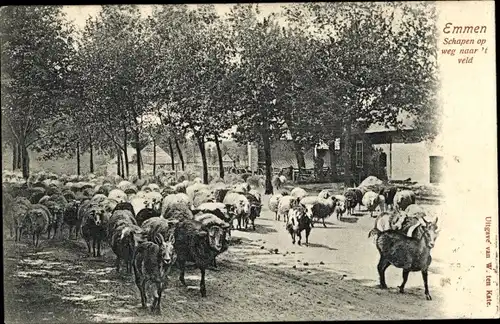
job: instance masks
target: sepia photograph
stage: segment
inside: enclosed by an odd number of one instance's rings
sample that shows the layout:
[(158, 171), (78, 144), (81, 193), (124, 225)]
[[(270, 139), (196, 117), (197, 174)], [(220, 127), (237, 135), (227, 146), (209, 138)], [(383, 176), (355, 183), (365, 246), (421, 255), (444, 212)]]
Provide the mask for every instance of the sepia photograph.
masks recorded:
[(1, 6), (0, 11), (1, 61), (1, 114), (4, 323), (105, 323), (236, 322), (463, 319), (499, 318), (498, 185), (497, 151), (495, 1), (425, 1), (347, 2), (82, 5)]

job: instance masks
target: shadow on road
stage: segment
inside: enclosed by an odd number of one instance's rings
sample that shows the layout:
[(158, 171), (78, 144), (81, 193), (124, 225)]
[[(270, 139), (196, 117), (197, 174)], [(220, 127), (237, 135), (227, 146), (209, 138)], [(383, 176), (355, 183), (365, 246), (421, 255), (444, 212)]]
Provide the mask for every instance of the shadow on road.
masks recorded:
[(334, 251), (338, 250), (338, 249), (327, 246), (322, 244), (314, 243), (309, 243), (309, 247), (315, 247), (324, 248), (328, 250)]
[(256, 233), (263, 234), (265, 234), (277, 232), (278, 231), (271, 226), (259, 224), (255, 224), (255, 231), (251, 230), (252, 231)]
[(340, 221), (350, 223), (356, 223), (358, 220), (358, 218), (350, 217), (340, 217)]

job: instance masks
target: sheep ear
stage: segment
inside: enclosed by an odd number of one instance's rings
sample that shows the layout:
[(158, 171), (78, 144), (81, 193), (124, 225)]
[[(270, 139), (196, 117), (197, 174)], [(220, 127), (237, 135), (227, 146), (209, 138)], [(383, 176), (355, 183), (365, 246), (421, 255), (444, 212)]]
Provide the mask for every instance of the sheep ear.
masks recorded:
[(164, 240), (163, 241), (163, 236), (160, 234), (158, 232), (155, 236), (154, 241), (156, 244), (161, 245), (162, 245)]

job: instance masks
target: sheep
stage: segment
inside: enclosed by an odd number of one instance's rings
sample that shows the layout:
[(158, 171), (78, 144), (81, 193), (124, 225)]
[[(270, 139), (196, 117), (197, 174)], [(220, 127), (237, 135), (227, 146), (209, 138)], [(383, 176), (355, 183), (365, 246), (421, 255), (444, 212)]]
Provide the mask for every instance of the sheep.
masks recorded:
[(176, 219), (166, 219), (159, 217), (153, 217), (143, 222), (141, 226), (142, 232), (142, 239), (153, 242), (157, 234), (161, 234), (164, 239), (168, 239), (172, 235), (176, 225), (180, 221)]
[(202, 213), (195, 216), (195, 220), (201, 223), (208, 231), (213, 226), (217, 226), (221, 228), (224, 232), (222, 247), (219, 253), (214, 256), (213, 264), (214, 268), (217, 268), (216, 261), (216, 256), (228, 250), (229, 245), (230, 235), (231, 235), (230, 230), (231, 227), (229, 223), (223, 221), (216, 216), (210, 213)]
[(163, 198), (161, 211), (161, 215), (164, 215), (165, 212), (167, 208), (168, 208), (172, 205), (183, 204), (187, 207), (189, 208), (191, 205), (191, 201), (187, 195), (188, 194), (181, 193), (177, 193), (179, 194), (169, 195), (164, 198)]
[(243, 195), (246, 197), (250, 205), (249, 216), (246, 220), (245, 229), (247, 226), (247, 224), (249, 220), (251, 221), (253, 230), (255, 230), (255, 219), (260, 216), (262, 205), (259, 199), (254, 195), (250, 193), (244, 193)]
[(200, 213), (208, 213), (212, 214), (216, 216), (223, 221), (231, 224), (233, 219), (234, 211), (234, 206), (230, 204), (226, 204), (217, 202), (213, 202), (209, 203), (204, 203), (200, 205), (195, 209), (192, 210), (193, 215)]
[[(68, 239), (70, 239), (73, 228), (77, 225), (78, 219), (78, 210), (81, 204), (81, 202), (77, 200), (73, 200), (68, 203), (63, 212), (63, 224), (64, 224), (68, 225), (69, 229)], [(76, 239), (78, 234), (78, 233), (76, 229), (75, 228)]]
[[(334, 209), (334, 213), (336, 216), (338, 221), (339, 220), (340, 220), (342, 216), (346, 211), (346, 209), (345, 200), (336, 200), (335, 206)], [(341, 197), (343, 197), (342, 195)]]
[(326, 199), (332, 196), (332, 194), (329, 190), (325, 189), (321, 191), (318, 195), (318, 197), (323, 198), (321, 199)]
[(251, 186), (247, 183), (246, 182), (244, 183), (239, 183), (234, 185), (232, 190), (233, 192), (242, 193), (247, 193), (251, 190)]
[(173, 194), (178, 193), (175, 189), (176, 188), (170, 187), (165, 187), (161, 192), (162, 197), (167, 197), (165, 196)]
[(92, 196), (91, 201), (94, 202), (99, 203), (107, 199), (107, 196), (106, 196), (102, 194), (94, 194), (96, 195)]
[(190, 201), (192, 202), (194, 198), (196, 192), (200, 191), (201, 190), (209, 190), (209, 186), (201, 183), (194, 183), (186, 188), (186, 193), (189, 198)]
[(144, 208), (143, 210), (142, 208), (136, 216), (137, 225), (140, 226), (147, 220), (153, 217), (159, 217), (161, 216), (159, 212), (157, 210), (150, 208)]
[[(90, 243), (92, 240), (92, 250), (94, 257), (101, 256), (101, 242), (106, 239), (107, 230), (106, 226), (107, 220), (107, 214), (102, 206), (97, 205), (99, 204), (90, 203), (88, 207), (84, 212), (82, 216), (82, 227), (81, 225), (82, 235), (86, 242), (89, 255), (91, 252), (91, 247)], [(96, 245), (97, 247), (97, 254), (96, 251)]]
[(115, 211), (120, 210), (127, 210), (131, 212), (134, 217), (136, 217), (136, 213), (135, 213), (133, 205), (129, 202), (119, 202), (115, 207), (112, 212), (112, 215)]
[(39, 202), (32, 202), (31, 197), (30, 198), (30, 202), (33, 204), (43, 204), (50, 200), (50, 196), (49, 195), (45, 195), (41, 197), (38, 201)]
[(328, 199), (324, 199), (317, 196), (307, 196), (300, 199), (300, 204), (306, 208), (306, 216), (311, 219), (311, 223), (312, 227), (314, 218), (318, 218), (322, 219), (324, 228), (325, 226), (326, 228), (325, 219), (333, 213), (336, 205), (333, 197), (329, 197)]
[(272, 184), (273, 188), (277, 189), (277, 190), (281, 189), (286, 182), (286, 180), (287, 180), (285, 176), (281, 175), (282, 176), (274, 176), (272, 179)]
[(14, 198), (8, 193), (4, 191), (2, 191), (2, 212), (4, 224), (4, 228), (9, 228), (10, 232), (10, 236), (12, 239), (13, 235), (13, 229), (12, 208), (14, 204)]
[(253, 195), (261, 204), (262, 201), (262, 197), (261, 195), (257, 190), (253, 189), (249, 191), (249, 194)]
[(64, 190), (62, 193), (62, 194), (67, 201), (76, 200), (76, 196), (72, 191), (68, 190)]
[(177, 184), (173, 187), (176, 193), (186, 193), (187, 186), (186, 183), (182, 182)]
[(204, 189), (195, 192), (193, 197), (192, 204), (193, 208), (197, 208), (200, 204), (210, 202), (215, 202), (215, 197), (214, 193), (210, 190)]
[(286, 225), (287, 230), (290, 234), (292, 238), (292, 244), (295, 244), (295, 237), (298, 236), (298, 245), (301, 245), (301, 233), (304, 229), (306, 232), (306, 246), (308, 246), (308, 238), (310, 234), (312, 228), (311, 224), (312, 222), (310, 218), (306, 214), (306, 207), (300, 204), (293, 207), (288, 211), (288, 219)]
[(373, 217), (373, 212), (380, 203), (380, 195), (372, 191), (369, 191), (364, 194), (362, 201), (362, 204), (366, 207), (369, 212), (370, 210), (370, 216)]
[(297, 187), (291, 190), (290, 195), (298, 198), (302, 198), (306, 196), (307, 194), (307, 192), (303, 189), (299, 187)]
[(432, 261), (430, 253), (435, 244), (439, 231), (437, 224), (438, 218), (433, 222), (428, 222), (424, 220), (425, 224), (418, 226), (416, 230), (420, 233), (418, 239), (408, 237), (394, 230), (389, 230), (377, 234), (376, 245), (380, 255), (380, 259), (377, 266), (380, 280), (380, 289), (387, 289), (387, 285), (385, 281), (385, 271), (391, 265), (403, 269), (402, 275), (403, 281), (399, 288), (400, 293), (404, 293), (404, 288), (410, 271), (421, 271), (424, 283), (425, 295), (427, 300), (432, 300), (428, 286), (428, 268)]
[(208, 229), (204, 228), (203, 223), (193, 220), (185, 220), (177, 224), (174, 231), (175, 242), (174, 247), (177, 253), (177, 261), (180, 271), (179, 279), (182, 284), (186, 286), (184, 275), (186, 262), (194, 262), (196, 266), (201, 271), (200, 292), (202, 297), (206, 297), (205, 274), (205, 270), (213, 264), (215, 256), (220, 253), (223, 248), (224, 236), (224, 232), (218, 225), (213, 225)]
[(61, 234), (62, 236), (62, 227), (64, 215), (64, 209), (66, 205), (62, 205), (62, 206), (56, 203), (55, 201), (51, 200), (46, 200), (43, 205), (49, 209), (50, 213), (48, 230), (47, 231), (48, 235), (48, 239), (50, 239), (50, 235), (52, 228), (54, 233), (52, 238), (55, 239), (56, 235), (58, 229), (61, 229), (60, 235)]
[(231, 191), (231, 189), (227, 188), (216, 188), (218, 189), (214, 189), (215, 202), (219, 202), (221, 203), (223, 202), (225, 197), (227, 194), (227, 193)]
[(150, 282), (154, 284), (156, 288), (154, 291), (154, 299), (151, 307), (151, 311), (161, 315), (161, 296), (164, 289), (164, 284), (171, 266), (176, 261), (176, 254), (173, 243), (175, 243), (173, 238), (165, 241), (161, 235), (157, 235), (154, 242), (144, 242), (140, 243), (135, 252), (133, 263), (135, 282), (140, 292), (142, 307), (147, 309), (146, 283)]
[(110, 199), (116, 200), (119, 204), (119, 202), (124, 202), (128, 200), (128, 198), (127, 194), (123, 191), (119, 189), (114, 189), (109, 192), (108, 197)]
[(413, 191), (409, 190), (402, 190), (395, 193), (393, 205), (395, 210), (406, 210), (407, 207), (412, 204), (415, 204), (416, 199), (415, 194)]
[(43, 192), (35, 192), (31, 194), (29, 199), (31, 204), (35, 204), (39, 203), (40, 200), (44, 197), (48, 197), (50, 196), (46, 195), (45, 191)]
[(393, 209), (394, 203), (394, 198), (397, 191), (397, 188), (395, 187), (390, 187), (384, 191), (384, 193), (386, 204), (388, 208)]
[(38, 247), (40, 235), (48, 231), (48, 228), (51, 216), (48, 208), (43, 205), (37, 204), (33, 204), (27, 211), (22, 223), (20, 230), (20, 237), (24, 231), (32, 235), (34, 247)]
[(397, 212), (393, 212), (389, 213), (387, 212), (383, 212), (377, 217), (375, 221), (374, 228), (369, 232), (368, 237), (370, 237), (378, 234), (378, 233), (390, 230), (401, 230), (404, 222), (407, 216), (406, 214)]
[(346, 207), (349, 215), (352, 215), (354, 212), (354, 208), (358, 205), (360, 210), (361, 207), (363, 195), (364, 195), (360, 188), (347, 188), (344, 193), (344, 195), (346, 198)]
[(166, 219), (177, 219), (175, 220), (193, 219), (194, 217), (192, 212), (185, 204), (181, 203), (177, 203), (179, 204), (174, 204), (169, 206), (165, 211), (165, 213), (161, 216)]
[(233, 192), (229, 192), (225, 197), (223, 203), (226, 205), (233, 205), (232, 209), (237, 220), (238, 226), (237, 224), (237, 229), (242, 229), (242, 219), (246, 230), (248, 222), (247, 218), (249, 217), (250, 209), (250, 204), (248, 200), (244, 195), (237, 193)]
[(161, 206), (163, 198), (163, 197), (159, 192), (155, 191), (151, 191), (151, 192), (146, 194), (146, 199), (149, 205), (150, 203), (151, 207), (159, 212), (161, 211)]
[(23, 197), (18, 197), (14, 199), (11, 213), (10, 214), (12, 218), (11, 224), (11, 228), (13, 228), (15, 232), (15, 242), (19, 241), (21, 238), (21, 233), (22, 223), (25, 216), (27, 212), (31, 207), (32, 205), (28, 199)]
[(279, 200), (283, 197), (283, 195), (278, 193), (279, 194), (272, 195), (269, 200), (268, 203), (268, 207), (270, 211), (275, 213), (275, 220), (278, 220), (278, 214), (277, 216)]
[(149, 183), (149, 187), (153, 192), (157, 192), (160, 193), (160, 188), (157, 184), (151, 183), (150, 185)]
[(300, 204), (300, 198), (289, 195), (290, 196), (284, 196), (279, 200), (278, 205), (278, 210), (276, 216), (276, 217), (279, 222), (281, 215), (283, 215), (284, 222), (286, 223), (288, 218), (288, 211), (293, 207), (299, 204)]
[(122, 191), (123, 191), (129, 188), (133, 188), (137, 190), (137, 187), (129, 181), (123, 180), (124, 181), (120, 181), (116, 186), (116, 188)]
[(113, 213), (108, 222), (108, 233), (109, 243), (113, 251), (117, 257), (116, 262), (116, 269), (119, 274), (121, 258), (125, 261), (127, 273), (132, 273), (132, 264), (134, 252), (140, 240), (141, 229), (137, 224), (135, 218), (129, 210), (118, 210)]
[(407, 217), (414, 217), (421, 218), (425, 218), (427, 215), (425, 211), (422, 207), (422, 206), (414, 204), (410, 204), (405, 210)]

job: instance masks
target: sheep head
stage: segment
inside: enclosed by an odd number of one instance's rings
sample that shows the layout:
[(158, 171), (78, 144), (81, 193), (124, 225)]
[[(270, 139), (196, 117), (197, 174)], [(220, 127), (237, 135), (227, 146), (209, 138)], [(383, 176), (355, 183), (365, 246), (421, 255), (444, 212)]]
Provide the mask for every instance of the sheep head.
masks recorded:
[(164, 265), (169, 266), (175, 262), (177, 257), (174, 246), (175, 240), (175, 238), (173, 234), (170, 235), (167, 241), (165, 241), (163, 235), (159, 233), (155, 235), (154, 241), (159, 247), (159, 256), (161, 260)]

